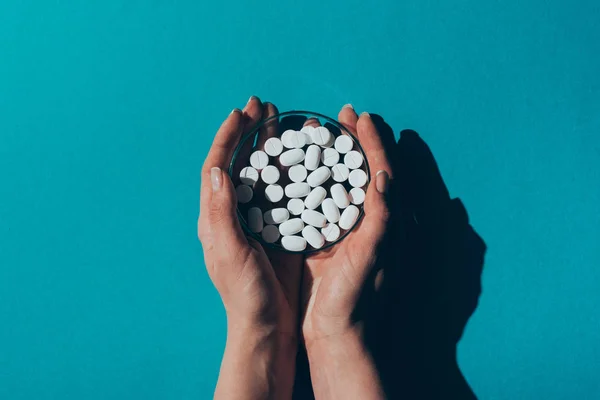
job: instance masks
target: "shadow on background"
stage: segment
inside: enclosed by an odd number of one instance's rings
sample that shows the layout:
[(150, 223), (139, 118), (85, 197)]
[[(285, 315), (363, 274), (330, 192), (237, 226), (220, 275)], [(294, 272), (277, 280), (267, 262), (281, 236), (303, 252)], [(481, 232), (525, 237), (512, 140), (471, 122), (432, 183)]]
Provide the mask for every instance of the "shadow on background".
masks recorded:
[[(458, 366), (456, 356), (456, 348), (468, 320), (476, 309), (481, 289), (481, 276), (486, 248), (485, 243), (469, 224), (467, 212), (460, 199), (451, 199), (430, 149), (415, 131), (407, 130), (401, 132), (399, 142), (395, 142), (393, 131), (380, 116), (371, 114), (381, 134), (394, 170), (394, 178), (390, 200), (393, 218), (387, 244), (382, 252), (378, 268), (383, 269), (383, 282), (373, 293), (365, 293), (366, 303), (359, 308), (357, 318), (364, 324), (365, 337), (381, 375), (389, 399), (476, 399)], [(306, 355), (302, 350), (298, 357), (297, 380), (294, 399), (313, 399)]]

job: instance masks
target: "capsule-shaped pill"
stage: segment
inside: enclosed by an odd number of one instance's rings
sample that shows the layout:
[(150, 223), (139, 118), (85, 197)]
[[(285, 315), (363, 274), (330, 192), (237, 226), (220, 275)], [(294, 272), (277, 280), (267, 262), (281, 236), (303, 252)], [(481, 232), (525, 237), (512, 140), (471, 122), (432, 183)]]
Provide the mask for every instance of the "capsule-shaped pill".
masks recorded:
[(316, 249), (320, 249), (325, 243), (325, 239), (323, 235), (314, 227), (309, 225), (304, 227), (302, 231), (302, 235), (311, 246)]
[(320, 159), (321, 155), (321, 150), (319, 146), (315, 145), (312, 145), (307, 148), (304, 164), (307, 170), (312, 171), (316, 170), (319, 166)]
[(350, 203), (349, 197), (347, 192), (343, 185), (338, 183), (333, 185), (330, 190), (332, 198), (337, 206), (342, 209), (347, 208)]
[(306, 208), (310, 209), (314, 209), (321, 205), (327, 194), (327, 192), (322, 186), (317, 186), (311, 191), (304, 201)]
[(345, 209), (341, 215), (339, 222), (339, 227), (346, 230), (350, 229), (356, 221), (359, 215), (359, 208), (353, 205), (350, 205)]
[(338, 207), (333, 199), (327, 198), (322, 202), (321, 206), (324, 214), (327, 220), (332, 223), (337, 223), (340, 218), (340, 212)]
[(307, 224), (320, 228), (324, 227), (327, 223), (326, 217), (321, 213), (317, 211), (308, 209), (303, 211), (301, 215), (301, 219)]
[(248, 226), (252, 232), (257, 233), (261, 232), (263, 228), (263, 214), (260, 208), (256, 207), (253, 207), (248, 210)]
[(307, 179), (307, 183), (312, 187), (320, 186), (325, 182), (331, 177), (331, 170), (326, 166), (321, 166), (310, 174), (308, 175)]
[(305, 157), (305, 152), (301, 149), (292, 149), (282, 153), (279, 157), (280, 164), (283, 166), (291, 166), (299, 163), (303, 161)]
[(301, 231), (304, 227), (304, 222), (299, 218), (294, 218), (286, 221), (279, 225), (279, 230), (282, 236), (286, 236), (293, 235)]
[(292, 183), (285, 186), (285, 195), (289, 198), (298, 198), (307, 196), (310, 192), (311, 189), (308, 183), (304, 182), (300, 182), (296, 183)]
[(305, 250), (307, 243), (306, 239), (302, 237), (298, 236), (284, 236), (281, 240), (281, 244), (286, 250), (293, 251), (301, 251)]
[(264, 222), (268, 224), (281, 224), (289, 219), (289, 211), (285, 208), (277, 208), (266, 211), (264, 214)]

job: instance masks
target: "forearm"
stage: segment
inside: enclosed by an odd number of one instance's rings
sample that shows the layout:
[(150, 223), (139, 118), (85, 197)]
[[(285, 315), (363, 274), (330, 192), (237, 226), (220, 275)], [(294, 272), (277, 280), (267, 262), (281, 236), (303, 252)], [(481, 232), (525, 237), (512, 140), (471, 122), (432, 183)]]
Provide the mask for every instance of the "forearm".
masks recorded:
[(356, 399), (367, 400), (384, 399), (385, 397), (380, 378), (372, 358), (365, 346), (359, 332), (350, 330), (347, 334), (322, 339), (306, 346), (309, 359), (311, 378), (316, 399)]
[(230, 326), (224, 355), (214, 398), (218, 400), (290, 399), (293, 389), (295, 361), (297, 346), (296, 340), (278, 332), (263, 328), (257, 329), (242, 328)]

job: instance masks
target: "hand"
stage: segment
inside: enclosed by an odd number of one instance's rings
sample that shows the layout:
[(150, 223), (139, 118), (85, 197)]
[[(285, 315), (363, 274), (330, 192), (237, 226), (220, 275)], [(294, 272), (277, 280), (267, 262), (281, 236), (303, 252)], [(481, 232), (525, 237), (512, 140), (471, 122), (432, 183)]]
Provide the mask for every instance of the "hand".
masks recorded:
[[(257, 241), (244, 235), (236, 215), (236, 194), (231, 180), (226, 171), (234, 151), (242, 135), (251, 130), (261, 119), (278, 113), (273, 105), (261, 103), (259, 99), (252, 97), (242, 112), (236, 109), (225, 120), (217, 133), (202, 170), (200, 217), (198, 221), (198, 235), (203, 246), (205, 261), (209, 275), (221, 297), (226, 311), (228, 328), (227, 343), (216, 391), (215, 398), (282, 398), (291, 397), (294, 375), (294, 368), (297, 346), (299, 286), (302, 257), (275, 252), (267, 253)], [(260, 135), (270, 135), (276, 127), (267, 127)]]

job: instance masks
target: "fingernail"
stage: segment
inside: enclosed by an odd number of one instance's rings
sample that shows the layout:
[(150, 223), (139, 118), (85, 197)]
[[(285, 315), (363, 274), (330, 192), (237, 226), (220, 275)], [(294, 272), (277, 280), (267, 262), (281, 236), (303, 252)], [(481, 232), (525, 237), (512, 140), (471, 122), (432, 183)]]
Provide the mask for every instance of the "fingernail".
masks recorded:
[(348, 103), (349, 104), (345, 104), (342, 108), (349, 108), (353, 110), (354, 108), (352, 104)]
[(255, 100), (259, 100), (260, 102), (260, 99), (256, 96), (252, 95), (249, 99), (247, 103), (248, 105), (251, 101)]
[(217, 167), (213, 167), (212, 169), (211, 167), (211, 182), (213, 191), (217, 191), (221, 189), (222, 183), (222, 173), (221, 169)]
[(370, 114), (368, 112), (364, 112), (360, 114), (360, 117), (370, 117)]
[(389, 182), (389, 176), (386, 170), (381, 170), (377, 172), (376, 177), (376, 188), (379, 193), (384, 194), (386, 193), (388, 188)]
[(238, 108), (234, 108), (231, 112), (230, 114), (237, 113), (235, 112), (240, 113), (241, 113), (241, 110)]

